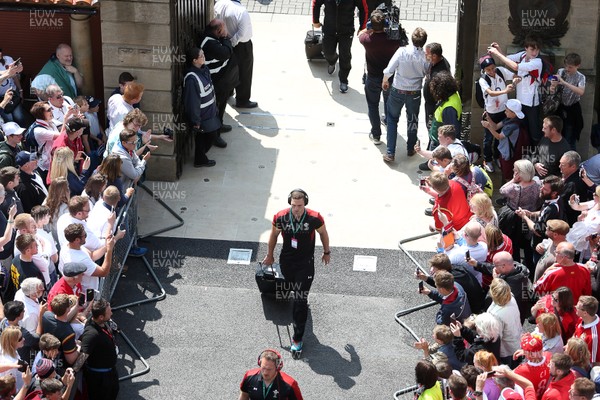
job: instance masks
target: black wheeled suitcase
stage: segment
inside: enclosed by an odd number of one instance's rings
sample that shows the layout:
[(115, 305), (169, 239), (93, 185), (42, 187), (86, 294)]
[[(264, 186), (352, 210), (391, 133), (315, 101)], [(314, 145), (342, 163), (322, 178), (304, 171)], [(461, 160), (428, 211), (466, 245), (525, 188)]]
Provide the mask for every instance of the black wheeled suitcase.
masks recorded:
[(255, 276), (256, 282), (259, 290), (262, 294), (271, 295), (277, 295), (277, 293), (281, 294), (287, 291), (285, 288), (285, 279), (281, 271), (280, 265), (276, 263), (269, 266), (263, 264), (259, 262), (257, 264)]
[(322, 54), (323, 46), (323, 36), (322, 31), (317, 30), (316, 32), (314, 29), (307, 31), (305, 42), (305, 47), (306, 57), (308, 60), (317, 59), (324, 59), (323, 52)]

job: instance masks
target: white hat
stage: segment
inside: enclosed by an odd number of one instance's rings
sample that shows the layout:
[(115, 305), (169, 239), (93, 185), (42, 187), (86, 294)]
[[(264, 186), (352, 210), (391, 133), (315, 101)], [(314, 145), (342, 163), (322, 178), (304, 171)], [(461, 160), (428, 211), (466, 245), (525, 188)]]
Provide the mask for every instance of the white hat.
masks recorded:
[(506, 104), (506, 107), (510, 110), (516, 114), (519, 119), (523, 119), (524, 115), (522, 111), (522, 106), (520, 101), (515, 99), (509, 99)]
[(25, 129), (20, 127), (16, 122), (8, 122), (2, 125), (2, 129), (6, 137), (7, 136), (23, 134), (25, 130)]

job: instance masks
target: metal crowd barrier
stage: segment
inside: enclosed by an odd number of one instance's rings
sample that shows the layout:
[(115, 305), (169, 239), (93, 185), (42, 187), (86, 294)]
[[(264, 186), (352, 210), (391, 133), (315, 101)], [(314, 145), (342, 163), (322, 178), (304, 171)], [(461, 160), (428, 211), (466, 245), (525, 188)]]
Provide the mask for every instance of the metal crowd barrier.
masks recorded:
[(153, 199), (157, 202), (173, 216), (179, 221), (179, 222), (174, 225), (163, 228), (157, 230), (143, 235), (139, 235), (138, 238), (143, 238), (156, 235), (168, 231), (172, 230), (184, 225), (184, 219), (172, 209), (161, 199), (155, 196), (152, 190), (142, 183), (138, 183), (138, 187), (144, 189), (147, 193), (151, 195)]
[[(419, 336), (403, 321), (399, 318), (401, 317), (423, 309), (431, 307), (438, 304), (434, 301), (431, 302), (412, 307), (408, 309), (399, 311), (396, 313), (394, 318), (397, 323), (409, 332), (409, 333), (416, 341), (420, 340)], [(428, 275), (428, 271), (424, 268), (421, 265), (410, 253), (403, 245), (410, 242), (439, 234), (438, 232), (430, 232), (425, 234), (420, 235), (401, 240), (398, 245), (400, 251), (406, 255), (417, 268), (427, 275)], [(418, 387), (416, 384), (396, 391), (393, 396), (395, 400), (401, 400), (403, 395), (416, 391)]]
[[(112, 256), (111, 271), (108, 276), (100, 279), (99, 287), (102, 298), (110, 301), (115, 292), (124, 267), (131, 249), (137, 242), (138, 206), (137, 208), (138, 195), (136, 191), (129, 199), (125, 205), (120, 209), (114, 229), (124, 229), (126, 232), (124, 237), (116, 243)], [(146, 267), (147, 271), (159, 290), (159, 294), (149, 298), (111, 307), (114, 310), (124, 309), (132, 306), (161, 300), (166, 297), (166, 292), (145, 256), (142, 256), (141, 259)], [(120, 381), (131, 379), (138, 376), (146, 374), (150, 371), (150, 366), (138, 350), (122, 330), (117, 331), (127, 345), (144, 366), (142, 370), (124, 376), (118, 377)], [(154, 199), (159, 201), (166, 208), (181, 222), (177, 227), (183, 225), (183, 220), (169, 208), (159, 199)], [(160, 233), (173, 228), (172, 227), (145, 235), (145, 237)], [(149, 191), (147, 187), (139, 184), (144, 190)]]

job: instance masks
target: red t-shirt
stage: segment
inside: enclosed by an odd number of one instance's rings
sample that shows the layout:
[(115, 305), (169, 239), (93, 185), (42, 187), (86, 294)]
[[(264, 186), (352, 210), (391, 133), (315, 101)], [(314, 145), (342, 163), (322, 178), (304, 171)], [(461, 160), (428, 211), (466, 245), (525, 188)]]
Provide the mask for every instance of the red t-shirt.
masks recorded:
[(461, 185), (457, 182), (450, 180), (449, 183), (450, 187), (448, 191), (441, 196), (435, 197), (435, 204), (433, 208), (433, 215), (436, 229), (440, 230), (443, 226), (437, 215), (438, 210), (442, 211), (456, 230), (460, 230), (470, 219), (473, 214), (472, 213)]
[(75, 295), (79, 296), (82, 291), (81, 285), (79, 284), (76, 285), (74, 290), (70, 286), (65, 280), (63, 276), (53, 285), (48, 295), (48, 310), (51, 311), (51, 307), (50, 305), (52, 300), (56, 295), (60, 294)]
[(548, 365), (551, 359), (552, 354), (548, 352), (544, 352), (544, 359), (538, 363), (532, 363), (528, 361), (518, 366), (514, 371), (515, 373), (528, 379), (533, 383), (537, 399), (540, 399), (546, 390), (548, 385), (548, 381), (550, 377), (549, 372), (549, 367)]
[(575, 305), (581, 295), (591, 295), (591, 278), (589, 270), (585, 267), (579, 264), (575, 264), (571, 266), (558, 266), (558, 268), (547, 270), (542, 277), (539, 278), (535, 285), (535, 291), (541, 294), (546, 294), (552, 292), (560, 287), (565, 286), (571, 289)]
[(600, 319), (597, 315), (595, 320), (589, 324), (584, 325), (582, 320), (580, 319), (575, 330), (574, 337), (579, 337), (585, 341), (591, 354), (591, 362), (593, 363), (600, 362), (600, 356), (598, 336), (598, 324), (600, 323)]

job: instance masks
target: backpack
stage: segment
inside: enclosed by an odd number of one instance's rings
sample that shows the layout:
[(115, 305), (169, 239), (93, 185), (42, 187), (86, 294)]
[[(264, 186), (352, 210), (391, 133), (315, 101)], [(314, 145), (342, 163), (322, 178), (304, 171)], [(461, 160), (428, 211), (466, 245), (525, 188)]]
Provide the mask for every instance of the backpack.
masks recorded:
[[(525, 76), (531, 76), (535, 78), (539, 83), (538, 91), (539, 101), (540, 106), (545, 103), (547, 98), (552, 95), (550, 92), (551, 82), (549, 78), (554, 72), (554, 68), (552, 64), (543, 58), (538, 56), (538, 57), (542, 62), (542, 68), (538, 75), (537, 71), (531, 71)], [(520, 59), (522, 61), (525, 57), (527, 52), (523, 52)], [(531, 72), (536, 72), (532, 75)]]
[[(475, 83), (475, 96), (477, 104), (483, 109), (485, 109), (485, 98), (489, 95), (483, 92), (478, 79)], [(491, 77), (484, 73), (480, 76), (483, 77), (489, 86), (491, 86)], [(496, 67), (495, 73), (504, 81), (505, 79), (501, 71)]]
[(38, 150), (39, 145), (35, 137), (34, 132), (35, 128), (44, 126), (35, 122), (29, 126), (29, 127), (26, 131), (24, 137), (24, 142), (23, 146), (24, 150), (34, 153), (41, 154), (44, 146)]
[(468, 157), (470, 164), (474, 163), (481, 157), (482, 153), (482, 149), (480, 145), (475, 143), (474, 143), (464, 140), (461, 141), (463, 147), (466, 151), (468, 153)]
[(470, 202), (470, 201), (473, 196), (474, 195), (478, 193), (483, 193), (483, 191), (481, 187), (475, 182), (475, 172), (471, 170), (471, 174), (472, 176), (470, 184), (469, 182), (468, 182), (464, 179), (460, 177), (456, 176), (454, 179), (463, 186), (466, 190), (467, 201)]

